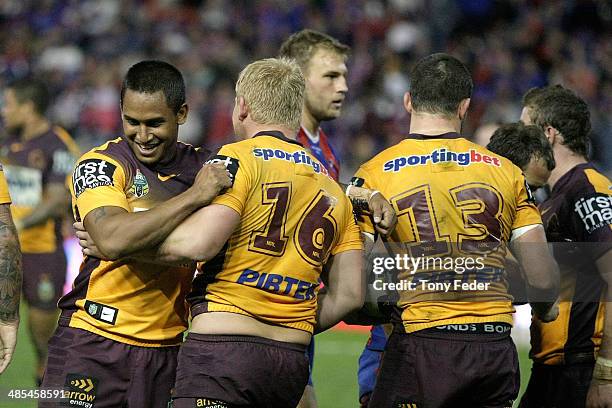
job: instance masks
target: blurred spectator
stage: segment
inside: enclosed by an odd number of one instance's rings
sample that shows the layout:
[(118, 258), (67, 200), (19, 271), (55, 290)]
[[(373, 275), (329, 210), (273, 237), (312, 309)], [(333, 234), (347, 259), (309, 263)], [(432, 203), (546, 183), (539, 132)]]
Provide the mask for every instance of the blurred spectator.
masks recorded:
[(603, 138), (612, 132), (612, 9), (609, 2), (592, 0), (571, 1), (557, 0), (298, 0), (291, 2), (276, 0), (249, 1), (209, 0), (5, 0), (0, 3), (0, 46), (4, 51), (0, 56), (0, 83), (32, 73), (43, 75), (52, 81), (57, 102), (51, 114), (53, 120), (68, 128), (85, 148), (118, 134), (120, 124), (116, 96), (119, 86), (118, 80), (131, 63), (144, 58), (164, 59), (176, 64), (184, 73), (189, 87), (190, 122), (180, 136), (195, 144), (217, 145), (231, 140), (232, 83), (240, 69), (251, 60), (274, 55), (283, 39), (292, 32), (308, 27), (327, 32), (352, 46), (353, 53), (349, 61), (350, 89), (341, 118), (328, 129), (346, 167), (341, 174), (350, 175), (359, 163), (405, 135), (409, 119), (399, 103), (410, 82), (408, 71), (415, 60), (434, 51), (449, 51), (468, 65), (474, 77), (475, 87), (471, 110), (464, 126), (464, 133), (471, 136), (482, 124), (517, 121), (521, 95), (531, 87), (559, 83), (571, 88), (589, 103), (593, 119), (593, 159), (605, 170), (612, 171), (612, 144)]

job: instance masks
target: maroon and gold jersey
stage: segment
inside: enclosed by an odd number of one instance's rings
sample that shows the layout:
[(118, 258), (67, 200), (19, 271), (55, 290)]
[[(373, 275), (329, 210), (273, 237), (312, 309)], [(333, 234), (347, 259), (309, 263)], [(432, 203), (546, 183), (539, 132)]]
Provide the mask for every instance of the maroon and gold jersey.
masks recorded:
[[(453, 133), (435, 136), (410, 135), (407, 139), (385, 150), (359, 168), (352, 184), (379, 191), (390, 200), (398, 216), (398, 225), (388, 240), (394, 250), (401, 248), (406, 252), (394, 254), (410, 256), (420, 267), (407, 267), (398, 271), (397, 282), (405, 286), (400, 286), (398, 306), (404, 328), (408, 333), (440, 325), (491, 322), (512, 323), (513, 309), (504, 271), (505, 244), (509, 241), (512, 231), (518, 228), (541, 223), (540, 215), (532, 202), (520, 169), (506, 159)], [(364, 217), (359, 221), (364, 232), (375, 233), (370, 219)]]
[[(73, 168), (76, 159), (80, 154), (76, 145), (67, 132), (59, 127), (52, 127), (49, 131), (41, 135), (25, 141), (15, 136), (10, 137), (2, 143), (1, 150), (5, 174), (13, 202), (11, 207), (14, 220), (20, 220), (29, 215), (42, 201), (46, 186), (50, 183), (58, 183), (65, 184), (66, 180)], [(44, 223), (19, 231), (19, 239), (23, 253), (53, 253), (62, 249), (62, 241), (60, 220), (50, 219)]]
[(554, 254), (561, 271), (561, 297), (559, 318), (550, 323), (543, 323), (534, 317), (531, 327), (531, 357), (537, 362), (547, 364), (566, 364), (578, 362), (593, 362), (600, 346), (603, 332), (605, 305), (603, 299), (605, 284), (598, 271), (595, 262), (600, 256), (612, 249), (612, 182), (598, 171), (590, 164), (580, 164), (564, 175), (555, 185), (549, 198), (540, 205), (548, 242), (554, 242)]
[(350, 202), (336, 182), (329, 177), (326, 169), (296, 141), (288, 139), (280, 132), (269, 131), (259, 133), (253, 138), (224, 146), (214, 160), (223, 161), (234, 176), (233, 188), (215, 199), (214, 204), (226, 205), (241, 215), (241, 222), (218, 255), (205, 264), (193, 284), (193, 291), (189, 297), (194, 313), (220, 311), (248, 315), (267, 323), (303, 330), (312, 333), (315, 322), (319, 277), (328, 257), (348, 250), (361, 250), (362, 246), (359, 229), (354, 219)]
[(8, 185), (4, 176), (4, 173), (2, 169), (2, 166), (0, 164), (0, 204), (10, 204), (11, 202), (10, 193), (9, 195)]
[[(97, 258), (86, 257), (75, 280), (72, 291), (63, 297), (59, 303), (62, 313), (60, 324), (83, 329), (120, 342), (134, 345), (154, 347), (179, 344), (187, 327), (187, 308), (184, 300), (194, 272), (190, 269), (121, 260), (115, 261), (103, 261)], [(120, 137), (88, 152), (80, 158), (75, 167), (72, 178), (71, 189), (75, 219), (82, 220), (94, 209), (109, 206), (120, 207), (129, 212), (145, 211), (185, 191), (193, 184), (196, 174), (210, 155), (208, 151), (178, 142), (175, 159), (167, 165), (147, 166), (137, 160), (126, 142)]]

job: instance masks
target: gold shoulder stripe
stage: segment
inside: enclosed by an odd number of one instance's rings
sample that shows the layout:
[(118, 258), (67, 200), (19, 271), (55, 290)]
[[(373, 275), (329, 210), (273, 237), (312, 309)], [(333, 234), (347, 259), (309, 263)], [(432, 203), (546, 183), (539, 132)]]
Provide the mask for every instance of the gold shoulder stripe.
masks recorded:
[(605, 194), (612, 195), (612, 183), (607, 177), (593, 169), (586, 169), (585, 173), (589, 181), (595, 190), (596, 192)]
[(54, 126), (53, 129), (56, 134), (60, 139), (64, 143), (68, 149), (75, 157), (79, 157), (81, 154), (80, 149), (77, 144), (74, 140), (66, 130), (59, 126)]
[(90, 151), (95, 152), (101, 152), (107, 150), (110, 144), (113, 143), (118, 143), (120, 142), (122, 138), (120, 137), (113, 139), (108, 141), (102, 145), (100, 146), (95, 147)]

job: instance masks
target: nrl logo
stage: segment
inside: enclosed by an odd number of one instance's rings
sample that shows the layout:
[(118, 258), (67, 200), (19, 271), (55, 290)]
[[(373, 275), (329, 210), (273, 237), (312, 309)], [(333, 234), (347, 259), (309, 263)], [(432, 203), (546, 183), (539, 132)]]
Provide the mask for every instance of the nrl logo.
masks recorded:
[(88, 313), (91, 315), (95, 315), (97, 312), (98, 306), (95, 304), (90, 304), (88, 308)]
[(141, 173), (139, 169), (137, 169), (136, 174), (133, 181), (133, 184), (130, 190), (133, 195), (137, 198), (140, 198), (148, 194), (149, 190), (149, 186), (146, 177)]

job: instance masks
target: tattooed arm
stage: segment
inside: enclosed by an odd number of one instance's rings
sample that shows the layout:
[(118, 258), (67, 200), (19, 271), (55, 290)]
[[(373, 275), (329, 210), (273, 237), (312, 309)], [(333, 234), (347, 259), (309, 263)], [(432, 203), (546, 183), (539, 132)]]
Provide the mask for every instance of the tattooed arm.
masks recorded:
[(19, 321), (19, 307), (22, 279), (21, 253), (17, 233), (10, 212), (9, 204), (1, 204), (0, 207), (0, 374), (6, 369), (12, 358), (16, 346), (17, 332)]

